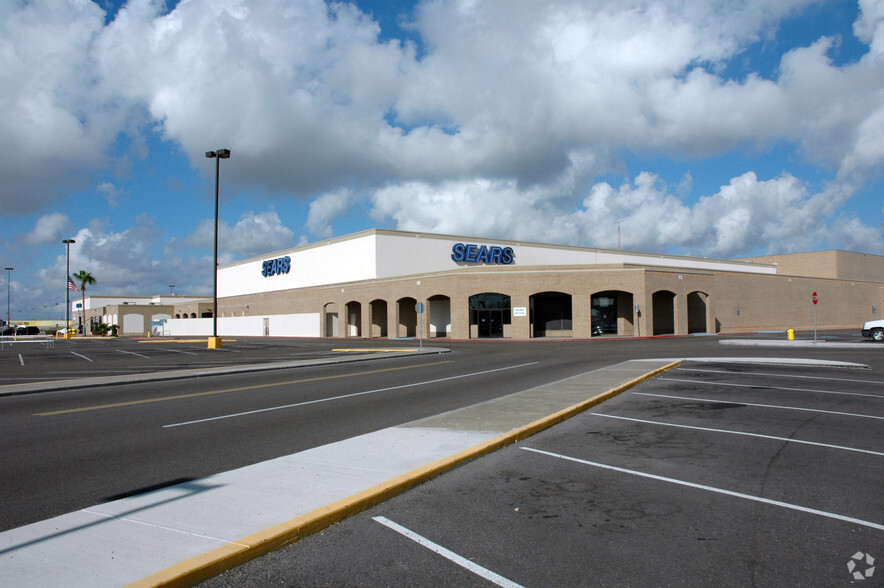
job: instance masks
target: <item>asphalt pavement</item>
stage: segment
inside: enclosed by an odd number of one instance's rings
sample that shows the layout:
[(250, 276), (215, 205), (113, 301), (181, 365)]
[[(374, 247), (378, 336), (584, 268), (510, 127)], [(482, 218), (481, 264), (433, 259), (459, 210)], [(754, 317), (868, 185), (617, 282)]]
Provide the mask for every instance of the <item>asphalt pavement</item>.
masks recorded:
[[(95, 506), (0, 533), (0, 575), (14, 586), (142, 586), (189, 585), (318, 531), (460, 465), (557, 424), (677, 364), (678, 358), (628, 361), (453, 412), (394, 427), (213, 476)], [(102, 378), (87, 385), (157, 377), (191, 378), (205, 370), (217, 375), (219, 367), (165, 370), (161, 375), (126, 373)], [(18, 394), (77, 385), (69, 379), (53, 382), (30, 381), (0, 387), (0, 394)], [(276, 362), (259, 366), (242, 365), (227, 369), (276, 369)], [(410, 353), (441, 353), (439, 348), (412, 349)], [(298, 365), (327, 359), (290, 360)], [(367, 360), (374, 356), (363, 354), (346, 361)], [(396, 352), (405, 352), (400, 342)], [(844, 367), (850, 362), (833, 362)]]

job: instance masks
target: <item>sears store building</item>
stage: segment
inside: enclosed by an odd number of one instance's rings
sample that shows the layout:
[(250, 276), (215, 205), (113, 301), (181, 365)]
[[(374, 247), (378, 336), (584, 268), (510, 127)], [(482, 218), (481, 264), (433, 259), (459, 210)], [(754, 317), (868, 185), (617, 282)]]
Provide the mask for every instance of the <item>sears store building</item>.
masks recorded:
[[(740, 260), (719, 260), (481, 238), (381, 230), (371, 230), (220, 266), (218, 277), (218, 322), (220, 335), (382, 338), (585, 338), (604, 336), (680, 335), (813, 328), (812, 292), (818, 293), (818, 328), (857, 328), (881, 308), (884, 295), (884, 256), (836, 251), (771, 256)], [(166, 335), (206, 334), (205, 319), (169, 319)]]

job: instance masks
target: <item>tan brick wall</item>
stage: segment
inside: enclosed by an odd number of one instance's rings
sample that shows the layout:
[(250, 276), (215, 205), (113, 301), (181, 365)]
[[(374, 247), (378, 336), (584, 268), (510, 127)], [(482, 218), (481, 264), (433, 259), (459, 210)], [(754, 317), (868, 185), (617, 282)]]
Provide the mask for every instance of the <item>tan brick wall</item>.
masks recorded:
[(777, 275), (794, 276), (823, 277), (837, 279), (876, 282), (884, 282), (884, 256), (870, 254), (833, 250), (826, 251), (765, 256), (740, 260), (761, 263), (777, 263)]
[[(817, 278), (649, 268), (576, 266), (556, 269), (537, 268), (487, 267), (394, 279), (336, 285), (222, 299), (218, 302), (223, 316), (322, 312), (322, 335), (332, 336), (333, 321), (326, 316), (337, 312), (337, 336), (349, 336), (347, 309), (358, 318), (351, 328), (360, 337), (399, 337), (416, 335), (413, 302), (423, 302), (429, 311), (423, 314), (422, 334), (429, 339), (432, 308), (427, 302), (438, 295), (450, 299), (450, 337), (463, 340), (477, 335), (470, 330), (468, 301), (471, 295), (495, 291), (511, 296), (511, 307), (529, 307), (531, 295), (543, 292), (560, 292), (572, 296), (572, 337), (591, 337), (590, 299), (595, 293), (618, 292), (618, 334), (647, 336), (664, 326), (663, 331), (683, 335), (693, 332), (744, 332), (761, 330), (808, 329), (813, 327), (811, 292), (818, 291), (817, 322), (819, 328), (857, 328), (871, 317), (871, 304), (882, 308), (882, 284)], [(513, 316), (504, 333), (507, 337), (522, 339), (531, 337), (529, 318)], [(670, 292), (675, 295), (659, 294), (655, 317), (655, 292)]]

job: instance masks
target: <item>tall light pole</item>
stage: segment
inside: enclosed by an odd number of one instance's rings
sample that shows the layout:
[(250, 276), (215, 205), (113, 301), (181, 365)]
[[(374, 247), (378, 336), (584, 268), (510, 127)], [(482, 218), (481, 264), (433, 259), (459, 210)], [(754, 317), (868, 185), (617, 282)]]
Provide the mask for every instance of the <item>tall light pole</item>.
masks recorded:
[[(62, 241), (66, 246), (66, 266), (65, 289), (66, 295), (65, 318), (65, 338), (71, 338), (70, 327), (70, 302), (69, 298), (70, 286), (70, 245), (77, 242), (73, 239), (65, 239)], [(85, 331), (85, 325), (84, 327), (84, 333)]]
[(10, 272), (15, 269), (11, 267), (6, 267), (5, 269), (7, 272), (7, 327), (9, 327), (11, 323), (10, 305), (11, 289), (11, 276)]
[(230, 158), (230, 149), (219, 149), (215, 151), (206, 152), (206, 158), (214, 158), (216, 163), (215, 186), (214, 240), (214, 256), (213, 279), (213, 307), (212, 311), (213, 323), (213, 333), (208, 342), (208, 348), (222, 348), (221, 339), (217, 334), (217, 323), (218, 305), (217, 290), (218, 244), (218, 225), (219, 193), (220, 160)]

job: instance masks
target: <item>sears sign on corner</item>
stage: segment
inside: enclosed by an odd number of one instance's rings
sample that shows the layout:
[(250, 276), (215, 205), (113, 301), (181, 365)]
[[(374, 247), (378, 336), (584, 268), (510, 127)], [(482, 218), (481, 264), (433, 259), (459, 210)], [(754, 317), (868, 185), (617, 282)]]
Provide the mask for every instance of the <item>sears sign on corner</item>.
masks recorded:
[(262, 274), (264, 277), (268, 277), (281, 274), (288, 274), (291, 266), (291, 258), (288, 256), (285, 257), (267, 260), (263, 261), (262, 270)]

